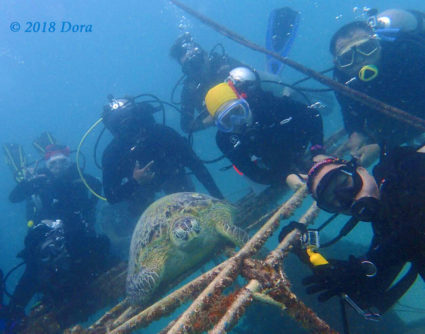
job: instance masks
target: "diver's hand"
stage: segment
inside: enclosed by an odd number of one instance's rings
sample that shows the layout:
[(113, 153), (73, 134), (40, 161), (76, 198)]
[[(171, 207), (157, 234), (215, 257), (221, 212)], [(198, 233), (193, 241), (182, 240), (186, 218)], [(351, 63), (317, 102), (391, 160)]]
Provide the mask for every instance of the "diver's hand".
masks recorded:
[(286, 177), (286, 182), (289, 187), (293, 190), (295, 191), (299, 189), (302, 185), (304, 185), (307, 179), (307, 175), (303, 174), (291, 174)]
[[(298, 222), (296, 221), (291, 221), (291, 222), (282, 228), (279, 234), (278, 239), (279, 243), (291, 232), (295, 229), (297, 229), (302, 233), (306, 233), (307, 231), (306, 225)], [(301, 247), (301, 245), (299, 242), (298, 245), (295, 245)]]
[(347, 143), (348, 149), (349, 149), (351, 153), (355, 152), (361, 148), (362, 146), (366, 145), (368, 139), (367, 136), (359, 132), (353, 132), (350, 136), (348, 141)]
[[(307, 232), (307, 228), (305, 224), (300, 223), (296, 221), (291, 221), (290, 223), (282, 228), (279, 234), (278, 238), (279, 244), (283, 241), (285, 237), (295, 229), (299, 230), (299, 232), (303, 235)], [(307, 254), (305, 249), (303, 249), (302, 243), (301, 239), (302, 235), (301, 237), (293, 241), (291, 251), (304, 263), (309, 264), (309, 258)]]
[(46, 174), (33, 174), (30, 178), (26, 180), (27, 188), (28, 186), (30, 190), (34, 192), (41, 187), (45, 186), (49, 181), (49, 179)]
[(154, 163), (154, 161), (152, 160), (142, 168), (140, 168), (140, 164), (137, 160), (136, 163), (135, 167), (133, 171), (133, 178), (141, 185), (149, 183), (154, 177), (156, 173), (152, 171), (151, 168)]
[(308, 294), (312, 294), (319, 293), (318, 300), (322, 302), (326, 301), (332, 297), (340, 294), (345, 293), (351, 296), (367, 289), (367, 280), (375, 275), (376, 271), (376, 267), (369, 261), (361, 261), (353, 256), (350, 256), (349, 261), (333, 260), (328, 260), (329, 264), (313, 267), (314, 275), (305, 278), (302, 283), (307, 286), (306, 290)]
[(359, 164), (360, 164), (365, 167), (369, 166), (375, 161), (379, 158), (380, 152), (380, 146), (377, 144), (371, 144), (360, 147), (356, 152), (354, 152), (353, 156), (358, 159)]

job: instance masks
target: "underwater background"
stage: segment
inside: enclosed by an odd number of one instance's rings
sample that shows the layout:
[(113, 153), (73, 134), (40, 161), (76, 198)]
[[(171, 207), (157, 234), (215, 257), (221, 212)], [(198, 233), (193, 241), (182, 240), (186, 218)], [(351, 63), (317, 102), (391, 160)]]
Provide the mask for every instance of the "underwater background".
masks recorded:
[[(30, 161), (39, 159), (31, 143), (42, 131), (50, 131), (60, 142), (75, 149), (84, 133), (100, 116), (108, 94), (119, 97), (150, 92), (169, 102), (172, 89), (181, 75), (180, 66), (169, 57), (169, 47), (182, 32), (189, 31), (206, 51), (218, 43), (222, 44), (229, 55), (260, 70), (265, 70), (265, 56), (241, 46), (219, 34), (164, 0), (87, 1), (83, 0), (1, 0), (0, 5), (0, 143), (15, 142), (23, 144)], [(301, 20), (297, 36), (289, 57), (306, 66), (320, 71), (332, 66), (332, 59), (328, 50), (329, 40), (338, 27), (364, 15), (363, 8), (399, 8), (425, 10), (425, 2), (417, 0), (392, 1), (312, 0), (281, 1), (229, 0), (185, 0), (184, 3), (257, 44), (264, 45), (268, 15), (273, 9), (287, 6), (301, 12)], [(5, 272), (20, 262), (15, 256), (22, 248), (27, 229), (25, 218), (25, 204), (9, 204), (8, 196), (15, 183), (10, 171), (5, 163), (0, 163), (0, 268)], [(227, 199), (235, 201), (247, 193), (250, 185), (232, 170), (224, 172), (218, 170), (229, 163), (225, 161), (207, 166)], [(393, 309), (403, 320), (411, 322), (422, 318), (425, 311), (425, 285), (419, 280)], [(371, 237), (369, 225), (359, 225), (343, 244), (351, 249), (337, 251), (342, 258), (352, 253), (360, 254), (366, 249)], [(211, 159), (220, 155), (215, 143), (215, 129), (210, 129), (194, 135), (194, 149), (202, 159)], [(95, 129), (82, 148), (87, 160), (85, 171), (100, 178), (102, 173), (93, 163), (93, 148), (100, 129)], [(325, 133), (329, 135), (343, 126), (336, 102), (333, 111), (324, 116)], [(24, 32), (28, 22), (56, 22), (56, 32)], [(63, 21), (76, 25), (91, 25), (91, 32), (59, 32)], [(166, 124), (180, 131), (178, 113), (167, 107)], [(281, 76), (283, 81), (290, 83), (305, 76), (285, 67)], [(299, 273), (294, 269), (290, 276), (295, 289), (303, 290), (296, 284), (307, 272)], [(7, 282), (8, 290), (12, 291), (22, 272), (20, 268)], [(142, 332), (155, 333), (168, 322), (163, 320)], [(294, 333), (297, 326), (285, 317), (277, 321), (289, 324), (287, 333)], [(104, 135), (98, 150), (99, 155), (111, 137)], [(10, 31), (13, 21), (22, 24), (19, 32)], [(277, 245), (277, 237), (273, 236), (266, 245), (270, 248)], [(252, 331), (242, 328), (234, 332), (248, 333)], [(317, 221), (323, 221), (328, 215), (321, 214)], [(319, 87), (313, 80), (306, 86)], [(403, 305), (419, 308), (414, 311)], [(327, 304), (315, 305), (327, 309)], [(288, 261), (298, 268), (296, 261)], [(276, 326), (276, 333), (283, 329)]]

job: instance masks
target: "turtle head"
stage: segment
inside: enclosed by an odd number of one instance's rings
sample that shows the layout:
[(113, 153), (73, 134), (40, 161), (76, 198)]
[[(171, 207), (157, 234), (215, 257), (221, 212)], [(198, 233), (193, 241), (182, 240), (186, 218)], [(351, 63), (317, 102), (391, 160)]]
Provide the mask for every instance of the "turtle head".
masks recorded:
[(170, 239), (177, 247), (182, 248), (186, 248), (192, 244), (192, 241), (198, 237), (201, 231), (201, 226), (198, 220), (193, 216), (183, 216), (175, 220), (170, 231)]

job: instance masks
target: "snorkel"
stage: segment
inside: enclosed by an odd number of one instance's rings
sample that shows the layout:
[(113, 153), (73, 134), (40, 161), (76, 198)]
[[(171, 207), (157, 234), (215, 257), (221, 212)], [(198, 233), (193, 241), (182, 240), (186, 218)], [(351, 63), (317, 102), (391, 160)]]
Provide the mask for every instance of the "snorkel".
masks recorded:
[(372, 81), (373, 80), (378, 76), (379, 72), (377, 65), (369, 64), (362, 67), (361, 68), (358, 73), (358, 77), (361, 81), (366, 82)]

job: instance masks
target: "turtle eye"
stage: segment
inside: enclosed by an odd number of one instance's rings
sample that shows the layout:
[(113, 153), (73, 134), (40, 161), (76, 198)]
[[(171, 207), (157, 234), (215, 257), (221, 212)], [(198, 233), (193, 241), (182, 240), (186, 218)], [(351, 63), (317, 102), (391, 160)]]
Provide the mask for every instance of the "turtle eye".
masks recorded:
[(174, 230), (174, 235), (177, 239), (186, 240), (188, 239), (188, 235), (187, 231), (185, 231), (182, 227), (178, 226), (176, 226), (176, 228)]
[(176, 238), (184, 240), (187, 240), (188, 238), (189, 233), (194, 232), (197, 234), (201, 233), (200, 232), (200, 226), (199, 222), (195, 219), (191, 217), (182, 217), (177, 220), (174, 225), (174, 234)]

